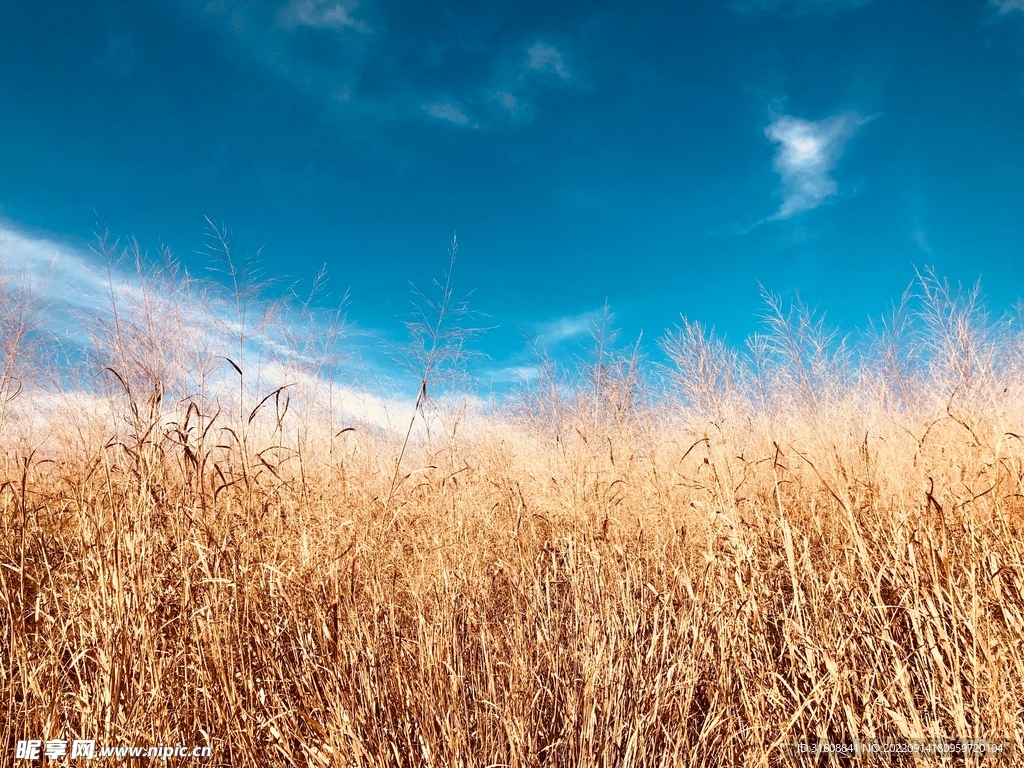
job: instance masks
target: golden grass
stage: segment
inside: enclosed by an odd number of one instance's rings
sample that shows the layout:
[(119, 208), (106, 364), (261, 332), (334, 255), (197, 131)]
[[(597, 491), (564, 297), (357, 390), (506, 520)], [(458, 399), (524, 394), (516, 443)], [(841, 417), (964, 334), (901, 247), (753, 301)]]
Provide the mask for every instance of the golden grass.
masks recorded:
[[(195, 398), (176, 404), (124, 390), (81, 402), (52, 395), (46, 411), (4, 423), (0, 483), (1, 726), (4, 746), (25, 738), (88, 738), (108, 744), (210, 744), (213, 766), (769, 766), (838, 764), (789, 753), (789, 741), (934, 738), (1007, 739), (1017, 750), (997, 764), (1018, 765), (1024, 750), (1024, 415), (989, 377), (956, 400), (920, 384), (914, 407), (895, 408), (874, 379), (827, 391), (773, 378), (772, 403), (717, 388), (718, 374), (680, 380), (693, 397), (644, 403), (626, 379), (603, 366), (574, 395), (542, 390), (528, 407), (479, 413), (437, 407), (430, 436), (420, 435), (405, 453), (397, 487), (392, 484), (403, 438), (364, 426), (338, 433), (307, 409), (227, 408), (218, 417)], [(945, 756), (929, 765), (989, 765), (993, 759)], [(694, 336), (676, 355), (684, 370), (687, 350), (714, 357)]]

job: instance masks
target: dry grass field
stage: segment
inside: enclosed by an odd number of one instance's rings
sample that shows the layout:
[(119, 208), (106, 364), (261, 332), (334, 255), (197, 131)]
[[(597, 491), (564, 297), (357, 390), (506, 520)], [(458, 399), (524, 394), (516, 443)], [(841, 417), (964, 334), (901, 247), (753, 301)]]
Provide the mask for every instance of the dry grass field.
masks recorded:
[[(406, 441), (412, 399), (397, 430), (350, 418), (334, 405), (333, 363), (320, 330), (285, 342), (241, 286), (224, 302), (184, 278), (146, 273), (110, 290), (111, 311), (92, 324), (71, 376), (53, 373), (53, 343), (37, 327), (42, 309), (12, 275), (4, 278), (0, 362), (0, 718), (6, 762), (19, 739), (94, 739), (103, 744), (209, 744), (217, 766), (770, 766), (847, 764), (848, 759), (793, 753), (793, 742), (1003, 739), (1016, 754), (866, 757), (876, 764), (1021, 765), (1024, 748), (1024, 346), (1014, 323), (988, 321), (974, 299), (927, 277), (871, 338), (845, 349), (806, 313), (769, 304), (765, 330), (740, 354), (688, 323), (662, 340), (667, 369), (603, 346), (571, 377), (549, 368), (521, 391), (492, 404), (452, 397), (421, 398)], [(420, 362), (451, 361), (463, 348), (435, 319), (417, 339)], [(224, 333), (210, 331), (224, 304), (235, 313)], [(288, 327), (314, 329), (299, 306)]]

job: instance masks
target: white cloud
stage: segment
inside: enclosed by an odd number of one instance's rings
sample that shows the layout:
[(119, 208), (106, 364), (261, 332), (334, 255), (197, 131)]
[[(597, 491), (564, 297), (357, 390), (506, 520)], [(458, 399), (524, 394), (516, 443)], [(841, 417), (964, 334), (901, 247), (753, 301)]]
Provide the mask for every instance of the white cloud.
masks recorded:
[(1008, 13), (1014, 10), (1024, 10), (1024, 0), (991, 0), (991, 4), (997, 7), (1002, 14)]
[(359, 5), (358, 0), (348, 0), (344, 2), (333, 2), (322, 0), (292, 0), (292, 2), (281, 11), (280, 19), (283, 26), (290, 28), (304, 26), (316, 28), (329, 28), (339, 30), (350, 28), (362, 33), (370, 32), (368, 26), (362, 21), (354, 18), (352, 14)]
[(820, 121), (814, 122), (790, 116), (776, 118), (765, 130), (765, 135), (778, 146), (773, 167), (782, 179), (783, 204), (772, 219), (784, 219), (819, 206), (828, 198), (838, 193), (837, 184), (830, 174), (842, 154), (845, 143), (867, 120), (854, 113), (842, 113)]
[(432, 117), (458, 125), (465, 125), (469, 123), (469, 118), (460, 106), (450, 101), (439, 101), (422, 105), (423, 110)]
[(528, 49), (527, 54), (526, 68), (533, 71), (553, 73), (565, 81), (571, 78), (565, 63), (563, 55), (555, 46), (537, 41)]

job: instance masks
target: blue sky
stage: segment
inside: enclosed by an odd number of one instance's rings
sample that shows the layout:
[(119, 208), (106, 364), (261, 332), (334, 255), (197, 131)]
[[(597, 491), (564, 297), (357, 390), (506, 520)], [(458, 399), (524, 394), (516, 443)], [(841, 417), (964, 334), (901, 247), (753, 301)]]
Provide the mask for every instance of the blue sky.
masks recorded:
[(531, 337), (557, 350), (585, 333), (587, 318), (608, 300), (626, 339), (643, 332), (649, 346), (683, 314), (715, 327), (736, 343), (756, 328), (760, 286), (820, 307), (843, 329), (862, 327), (902, 293), (917, 267), (932, 266), (955, 282), (981, 279), (993, 309), (1009, 307), (1020, 297), (1024, 244), (1024, 1), (699, 0), (686, 3), (397, 2), (393, 0), (182, 0), (163, 3), (6, 3), (0, 25), (0, 217), (25, 242), (61, 242), (82, 252), (97, 221), (152, 248), (163, 240), (193, 269), (201, 268), (205, 215), (229, 225), (238, 248), (262, 249), (261, 265), (266, 275), (309, 278), (326, 262), (336, 294), (350, 290), (349, 316), (357, 326), (398, 337), (409, 302), (408, 281), (425, 284), (445, 266), (447, 244), (457, 230), (461, 247), (455, 281), (495, 328), (482, 341), (494, 371), (522, 364)]

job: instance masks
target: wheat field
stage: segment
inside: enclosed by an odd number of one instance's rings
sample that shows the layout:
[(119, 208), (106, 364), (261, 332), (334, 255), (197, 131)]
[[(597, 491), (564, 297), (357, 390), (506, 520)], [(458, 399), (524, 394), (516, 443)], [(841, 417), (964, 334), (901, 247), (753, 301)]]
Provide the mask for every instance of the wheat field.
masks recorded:
[[(848, 764), (847, 758), (794, 753), (794, 743), (929, 739), (1003, 739), (1007, 751), (989, 755), (875, 756), (875, 764), (1020, 765), (1024, 736), (1024, 346), (1014, 324), (985, 317), (976, 295), (951, 289), (929, 275), (866, 339), (843, 344), (809, 313), (769, 298), (763, 333), (735, 350), (687, 321), (660, 341), (665, 366), (601, 341), (576, 372), (543, 365), (539, 376), (501, 399), (463, 396), (434, 382), (443, 362), (458, 362), (466, 337), (427, 320), (413, 337), (423, 380), (394, 429), (340, 410), (326, 333), (305, 304), (270, 317), (236, 279), (229, 300), (187, 277), (144, 269), (110, 293), (110, 312), (94, 317), (73, 364), (59, 364), (40, 320), (47, 310), (13, 274), (2, 278), (0, 403), (0, 612), (3, 616), (0, 721), (6, 746), (27, 738), (95, 739), (108, 744), (209, 744), (208, 765), (224, 766), (771, 766)], [(435, 309), (451, 307), (445, 283)]]

